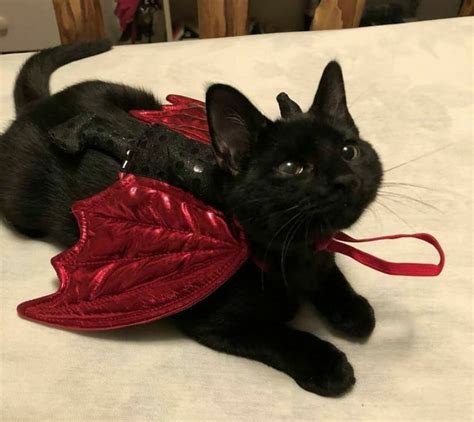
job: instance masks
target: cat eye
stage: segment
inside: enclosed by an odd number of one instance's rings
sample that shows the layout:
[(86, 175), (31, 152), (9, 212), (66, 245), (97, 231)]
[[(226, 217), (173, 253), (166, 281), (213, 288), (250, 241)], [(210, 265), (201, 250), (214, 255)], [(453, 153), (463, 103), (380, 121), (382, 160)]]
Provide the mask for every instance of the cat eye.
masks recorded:
[(294, 176), (298, 175), (302, 173), (304, 169), (304, 166), (298, 163), (291, 161), (288, 161), (281, 163), (276, 169), (279, 174), (286, 176)]
[(342, 147), (341, 151), (341, 155), (344, 160), (348, 161), (352, 161), (358, 158), (360, 154), (360, 149), (357, 145), (347, 144)]

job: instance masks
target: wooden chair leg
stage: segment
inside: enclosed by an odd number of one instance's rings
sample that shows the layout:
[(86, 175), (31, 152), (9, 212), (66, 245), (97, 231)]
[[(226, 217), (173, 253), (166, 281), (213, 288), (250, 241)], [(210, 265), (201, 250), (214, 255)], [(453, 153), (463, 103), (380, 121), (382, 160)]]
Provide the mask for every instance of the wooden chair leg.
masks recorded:
[(234, 36), (245, 35), (247, 34), (248, 16), (248, 0), (225, 0), (226, 10), (226, 36)]
[(165, 24), (166, 41), (171, 42), (169, 41), (173, 41), (173, 37), (172, 22), (171, 13), (170, 0), (163, 0), (162, 5), (163, 3), (163, 9)]
[(198, 9), (199, 31), (200, 38), (207, 38), (224, 37), (226, 32), (225, 17), (225, 4), (224, 0), (198, 0)]
[(473, 16), (474, 14), (474, 0), (464, 0), (460, 9), (458, 16)]
[(104, 28), (103, 17), (99, 0), (52, 0), (57, 22), (61, 43), (65, 44), (80, 41), (91, 41), (100, 39), (105, 37), (105, 32)]
[(321, 30), (332, 29), (351, 28), (358, 27), (364, 10), (366, 0), (321, 0), (315, 12), (311, 27), (312, 30)]
[(200, 38), (210, 38), (230, 36), (243, 35), (247, 33), (248, 5), (248, 0), (198, 0), (198, 13)]

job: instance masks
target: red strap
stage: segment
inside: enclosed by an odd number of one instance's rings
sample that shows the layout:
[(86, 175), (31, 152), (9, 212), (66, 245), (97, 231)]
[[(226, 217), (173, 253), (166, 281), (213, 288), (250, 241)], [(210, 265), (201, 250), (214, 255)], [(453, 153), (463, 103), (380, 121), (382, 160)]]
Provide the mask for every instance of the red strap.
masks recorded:
[[(350, 257), (363, 264), (384, 273), (392, 275), (419, 276), (436, 276), (440, 274), (445, 264), (445, 257), (444, 252), (438, 241), (432, 236), (426, 233), (406, 234), (402, 234), (361, 239), (355, 239), (344, 233), (338, 232), (323, 248), (329, 251), (340, 253)], [(379, 258), (341, 242), (361, 243), (382, 240), (392, 240), (401, 238), (416, 238), (431, 244), (438, 251), (440, 259), (439, 264), (419, 263), (402, 263), (392, 262)]]

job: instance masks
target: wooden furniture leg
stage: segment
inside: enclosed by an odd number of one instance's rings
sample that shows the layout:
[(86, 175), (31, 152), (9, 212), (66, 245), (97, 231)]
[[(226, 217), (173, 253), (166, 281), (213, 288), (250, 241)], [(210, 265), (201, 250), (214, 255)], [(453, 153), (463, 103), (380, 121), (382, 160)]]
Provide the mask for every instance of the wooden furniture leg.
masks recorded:
[(366, 0), (322, 0), (316, 9), (314, 17), (311, 26), (311, 30), (316, 30), (337, 29), (358, 27), (364, 10)]
[(226, 26), (226, 36), (234, 36), (245, 35), (247, 34), (248, 16), (248, 0), (225, 0)]
[(200, 38), (210, 38), (230, 36), (243, 35), (247, 34), (248, 4), (248, 0), (198, 0), (198, 13)]
[(172, 21), (171, 17), (170, 0), (163, 0), (163, 9), (165, 24), (166, 41), (173, 41)]
[(105, 37), (105, 32), (104, 28), (103, 17), (99, 0), (52, 0), (57, 22), (61, 43), (64, 44), (80, 41), (91, 41), (100, 39)]
[(474, 16), (474, 0), (464, 0), (463, 2), (460, 10), (458, 16)]

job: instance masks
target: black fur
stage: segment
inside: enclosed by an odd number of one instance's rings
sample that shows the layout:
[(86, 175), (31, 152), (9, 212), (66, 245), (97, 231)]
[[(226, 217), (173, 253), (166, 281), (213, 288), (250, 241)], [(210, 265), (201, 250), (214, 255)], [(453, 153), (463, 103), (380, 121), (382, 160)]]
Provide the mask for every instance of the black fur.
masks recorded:
[(17, 79), (14, 91), (14, 97), (16, 110), (17, 114), (21, 113), (26, 107), (35, 101), (49, 97), (49, 80), (52, 73), (58, 68), (66, 64), (83, 58), (101, 53), (110, 50), (112, 46), (109, 40), (105, 39), (100, 41), (91, 43), (84, 43), (79, 46), (74, 44), (63, 46), (60, 49), (54, 48), (44, 50), (39, 54), (33, 55), (22, 68)]
[(36, 237), (46, 237), (63, 245), (71, 245), (77, 238), (78, 232), (75, 220), (70, 210), (72, 202), (102, 190), (116, 180), (121, 163), (109, 155), (93, 149), (86, 150), (79, 156), (70, 155), (53, 144), (49, 131), (71, 122), (78, 116), (89, 113), (103, 120), (125, 137), (133, 136), (147, 127), (127, 114), (130, 109), (157, 109), (160, 105), (151, 93), (121, 85), (97, 81), (87, 81), (67, 88), (53, 96), (49, 96), (49, 78), (53, 70), (59, 66), (73, 60), (110, 49), (109, 41), (57, 47), (43, 51), (29, 59), (20, 72), (15, 87), (17, 118), (0, 138), (0, 213), (21, 233)]
[[(250, 260), (221, 288), (204, 301), (174, 317), (179, 327), (192, 338), (214, 349), (260, 361), (288, 374), (304, 389), (326, 396), (337, 396), (347, 391), (355, 382), (353, 370), (345, 355), (334, 346), (308, 333), (293, 329), (286, 324), (296, 313), (300, 297), (307, 297), (332, 326), (351, 337), (366, 338), (375, 327), (374, 313), (368, 302), (353, 290), (335, 264), (332, 253), (312, 251), (312, 242), (353, 224), (375, 197), (383, 173), (376, 152), (361, 138), (347, 108), (341, 69), (337, 63), (331, 61), (325, 69), (313, 104), (306, 114), (294, 103), (283, 109), (285, 118), (272, 122), (260, 113), (240, 92), (226, 85), (214, 85), (209, 88), (206, 98), (209, 123), (217, 162), (214, 171), (215, 185), (224, 204), (223, 211), (235, 216), (247, 232), (254, 255), (267, 263), (270, 271), (263, 274)], [(160, 106), (151, 94), (120, 85), (94, 81), (79, 84), (46, 98), (49, 74), (38, 73), (33, 69), (47, 69), (49, 73), (60, 64), (106, 49), (103, 44), (59, 48), (35, 55), (20, 73), (19, 82), (29, 89), (16, 88), (17, 109), (21, 111), (16, 120), (2, 136), (0, 152), (0, 211), (20, 231), (32, 235), (44, 235), (61, 244), (70, 245), (77, 238), (77, 228), (70, 212), (72, 202), (100, 191), (115, 180), (119, 161), (96, 149), (87, 149), (76, 155), (68, 154), (52, 142), (47, 132), (82, 114), (91, 113), (116, 128), (117, 132), (130, 136), (142, 131), (144, 126), (127, 116), (127, 110), (134, 108), (154, 109)], [(40, 64), (49, 59), (54, 65)]]

